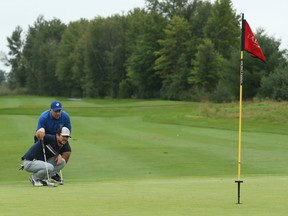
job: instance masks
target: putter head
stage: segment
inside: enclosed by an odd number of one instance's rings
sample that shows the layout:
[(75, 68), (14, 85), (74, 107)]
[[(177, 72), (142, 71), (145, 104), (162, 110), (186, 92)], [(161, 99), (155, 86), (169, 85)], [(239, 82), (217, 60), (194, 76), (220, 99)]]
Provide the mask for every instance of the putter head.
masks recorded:
[(22, 164), (20, 164), (20, 166), (19, 170), (24, 170), (24, 165)]
[(53, 187), (57, 187), (57, 185), (53, 183), (48, 180), (45, 179), (40, 181), (43, 183), (43, 186)]

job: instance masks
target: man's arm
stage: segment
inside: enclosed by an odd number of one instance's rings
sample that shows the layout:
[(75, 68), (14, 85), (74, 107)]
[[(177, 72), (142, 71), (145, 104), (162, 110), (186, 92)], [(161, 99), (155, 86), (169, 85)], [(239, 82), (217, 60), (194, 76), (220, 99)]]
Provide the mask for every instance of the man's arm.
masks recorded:
[(63, 159), (65, 159), (66, 163), (67, 164), (71, 154), (71, 152), (65, 152), (61, 153)]
[(40, 128), (40, 129), (36, 131), (36, 136), (38, 140), (43, 141), (44, 139), (45, 133), (45, 129), (44, 128)]

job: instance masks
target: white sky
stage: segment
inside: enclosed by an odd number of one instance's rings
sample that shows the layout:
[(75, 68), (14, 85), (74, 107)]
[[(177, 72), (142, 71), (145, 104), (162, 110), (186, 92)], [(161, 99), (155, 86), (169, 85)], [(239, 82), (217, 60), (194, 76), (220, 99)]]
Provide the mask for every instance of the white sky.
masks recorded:
[[(7, 42), (6, 38), (11, 36), (12, 33), (18, 25), (26, 32), (29, 25), (33, 26), (36, 20), (39, 15), (44, 15), (45, 20), (49, 20), (56, 18), (67, 24), (71, 21), (75, 21), (81, 18), (92, 19), (97, 16), (107, 17), (116, 14), (126, 13), (136, 7), (145, 8), (145, 0), (0, 0), (1, 9), (0, 16), (0, 51), (8, 54)], [(237, 13), (238, 14), (243, 13), (253, 31), (260, 27), (264, 29), (268, 36), (273, 36), (277, 39), (281, 39), (282, 43), (281, 48), (288, 48), (288, 30), (286, 23), (288, 20), (288, 1), (286, 0), (232, 0), (233, 6)], [(0, 69), (7, 70), (1, 62), (0, 63)]]
[(232, 0), (233, 6), (237, 14), (244, 13), (244, 17), (248, 22), (253, 32), (254, 32), (260, 27), (264, 29), (266, 33), (269, 37), (273, 36), (276, 40), (281, 39), (281, 49), (288, 49), (288, 29), (286, 25), (288, 21), (288, 0)]

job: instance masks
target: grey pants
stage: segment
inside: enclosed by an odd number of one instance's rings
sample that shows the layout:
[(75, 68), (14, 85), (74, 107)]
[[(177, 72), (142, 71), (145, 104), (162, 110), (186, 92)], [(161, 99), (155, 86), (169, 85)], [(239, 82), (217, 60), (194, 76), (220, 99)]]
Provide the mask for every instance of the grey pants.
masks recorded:
[[(28, 161), (30, 160), (25, 160), (23, 161), (24, 169), (25, 170), (32, 173), (34, 179), (37, 180), (47, 179), (48, 178), (47, 176), (46, 165), (44, 161), (38, 160)], [(52, 158), (47, 159), (47, 166), (49, 177), (53, 176), (57, 173), (66, 165), (66, 162), (63, 158), (60, 164), (56, 165), (55, 158), (56, 157), (52, 157)]]

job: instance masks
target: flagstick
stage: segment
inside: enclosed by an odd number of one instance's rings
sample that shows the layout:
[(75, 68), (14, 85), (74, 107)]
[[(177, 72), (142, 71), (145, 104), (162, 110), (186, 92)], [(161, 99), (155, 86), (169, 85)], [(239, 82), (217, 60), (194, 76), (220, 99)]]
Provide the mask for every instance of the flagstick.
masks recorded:
[(242, 136), (242, 93), (243, 75), (243, 62), (244, 38), (244, 34), (245, 34), (243, 26), (244, 14), (242, 14), (242, 34), (241, 44), (240, 63), (240, 87), (239, 106), (239, 123), (238, 142), (238, 171), (237, 180), (234, 182), (238, 184), (238, 204), (240, 204), (240, 191), (241, 193), (240, 187), (243, 182), (241, 179), (241, 154)]
[(239, 108), (239, 125), (238, 142), (238, 171), (237, 180), (234, 182), (238, 184), (238, 204), (240, 204), (240, 186), (243, 181), (239, 179), (241, 179), (241, 153), (242, 135), (242, 90), (243, 72), (243, 51), (241, 51), (241, 55), (240, 72), (240, 91)]

